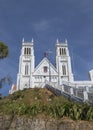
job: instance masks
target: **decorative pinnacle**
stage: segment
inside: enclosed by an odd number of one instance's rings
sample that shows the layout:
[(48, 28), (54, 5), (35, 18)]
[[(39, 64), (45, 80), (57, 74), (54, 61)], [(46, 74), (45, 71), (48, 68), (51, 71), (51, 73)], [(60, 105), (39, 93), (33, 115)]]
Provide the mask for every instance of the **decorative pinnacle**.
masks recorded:
[(34, 41), (33, 37), (31, 42), (33, 43)]
[(59, 42), (58, 38), (56, 42), (59, 43)]
[(24, 37), (22, 40), (22, 43), (24, 43)]
[(66, 38), (65, 41), (66, 45), (68, 43)]

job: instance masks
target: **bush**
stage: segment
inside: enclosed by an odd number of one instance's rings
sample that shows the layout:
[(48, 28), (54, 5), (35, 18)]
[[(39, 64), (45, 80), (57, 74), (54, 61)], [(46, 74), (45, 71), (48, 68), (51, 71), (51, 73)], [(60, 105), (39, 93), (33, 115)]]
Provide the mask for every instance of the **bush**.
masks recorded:
[(10, 94), (10, 98), (13, 100), (16, 100), (20, 98), (23, 98), (24, 96), (22, 92), (21, 91), (17, 91), (19, 92), (16, 92), (11, 95)]

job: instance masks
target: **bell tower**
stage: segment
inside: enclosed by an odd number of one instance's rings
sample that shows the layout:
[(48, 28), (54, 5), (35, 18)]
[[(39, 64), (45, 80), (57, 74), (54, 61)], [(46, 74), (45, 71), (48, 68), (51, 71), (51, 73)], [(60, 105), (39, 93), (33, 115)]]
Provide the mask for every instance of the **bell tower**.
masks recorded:
[(25, 42), (24, 39), (24, 37), (22, 41), (22, 46), (21, 53), (19, 61), (19, 71), (17, 77), (17, 90), (23, 90), (24, 88), (28, 88), (33, 87), (33, 79), (32, 74), (34, 71), (34, 61), (35, 63), (34, 58), (34, 45), (33, 38), (31, 42)]
[(73, 81), (74, 80), (71, 66), (71, 61), (68, 48), (67, 40), (66, 39), (64, 43), (60, 43), (57, 38), (56, 47), (56, 68), (58, 72), (58, 76), (59, 74), (58, 79), (58, 84), (61, 85), (62, 83), (62, 81)]

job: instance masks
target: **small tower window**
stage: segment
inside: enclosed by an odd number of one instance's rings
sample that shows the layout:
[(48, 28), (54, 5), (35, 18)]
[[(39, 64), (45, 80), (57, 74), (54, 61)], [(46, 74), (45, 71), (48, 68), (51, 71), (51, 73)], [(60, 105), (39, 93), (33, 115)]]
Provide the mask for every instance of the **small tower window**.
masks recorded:
[(26, 54), (26, 48), (24, 48), (24, 54)]
[(62, 53), (60, 54), (64, 55), (64, 49), (62, 47)]
[(29, 48), (29, 54), (31, 54), (31, 48)]
[(28, 75), (28, 67), (29, 69), (28, 65), (25, 65), (25, 75)]
[(29, 48), (27, 48), (27, 54), (29, 54)]
[(24, 48), (24, 54), (28, 55), (29, 54), (30, 56), (31, 52), (31, 48)]
[(64, 55), (66, 55), (66, 48), (64, 48)]
[(66, 67), (67, 66), (63, 65), (62, 66), (63, 75), (66, 75)]
[(43, 70), (44, 68), (44, 73), (47, 73), (48, 69), (47, 65), (46, 67), (45, 65), (44, 67)]
[(60, 48), (60, 49), (59, 52), (60, 50), (60, 55), (66, 55), (66, 48)]
[(60, 56), (61, 54), (61, 47), (60, 49)]

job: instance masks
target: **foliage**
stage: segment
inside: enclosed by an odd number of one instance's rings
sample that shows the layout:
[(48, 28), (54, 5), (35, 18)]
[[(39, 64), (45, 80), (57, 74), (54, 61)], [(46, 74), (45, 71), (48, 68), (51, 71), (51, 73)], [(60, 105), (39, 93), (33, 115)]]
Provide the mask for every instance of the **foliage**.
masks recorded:
[[(47, 117), (57, 118), (59, 119), (65, 116), (71, 119), (76, 120), (84, 120), (93, 121), (93, 107), (88, 105), (89, 104), (78, 104), (74, 102), (69, 101), (67, 100), (63, 97), (62, 96), (58, 97), (49, 92), (47, 91), (49, 90), (38, 89), (34, 88), (36, 89), (29, 89), (21, 91), (19, 91), (13, 94), (14, 95), (9, 95), (8, 97), (1, 100), (0, 101), (0, 114), (4, 114), (21, 115), (25, 115), (33, 117), (44, 114)], [(41, 96), (39, 97), (36, 101), (35, 98), (36, 94)], [(52, 98), (52, 101), (50, 102), (46, 99), (51, 98)], [(44, 90), (45, 92), (47, 95), (44, 94)], [(26, 97), (26, 101), (25, 99)], [(29, 103), (28, 101), (29, 99)], [(38, 91), (35, 91), (36, 90)]]
[(19, 91), (15, 93), (14, 93), (11, 95), (10, 96), (12, 100), (15, 100), (23, 98), (24, 96), (22, 92), (23, 91)]
[(9, 51), (8, 50), (8, 46), (6, 45), (2, 42), (0, 42), (0, 59), (2, 59), (8, 56)]
[(11, 85), (12, 83), (12, 79), (8, 76), (5, 77), (0, 79), (0, 89), (2, 87), (3, 83), (5, 83)]
[[(0, 59), (2, 59), (8, 56), (9, 50), (8, 51), (8, 47), (7, 44), (6, 46), (4, 42), (0, 42)], [(11, 78), (8, 76), (5, 77), (0, 79), (0, 88), (1, 88), (3, 83), (8, 83), (10, 85), (12, 82)]]

